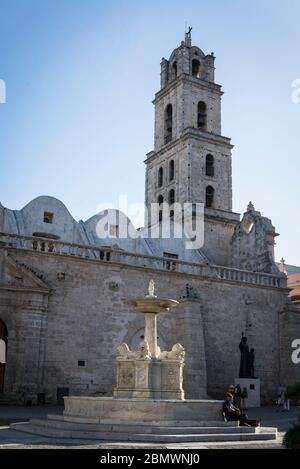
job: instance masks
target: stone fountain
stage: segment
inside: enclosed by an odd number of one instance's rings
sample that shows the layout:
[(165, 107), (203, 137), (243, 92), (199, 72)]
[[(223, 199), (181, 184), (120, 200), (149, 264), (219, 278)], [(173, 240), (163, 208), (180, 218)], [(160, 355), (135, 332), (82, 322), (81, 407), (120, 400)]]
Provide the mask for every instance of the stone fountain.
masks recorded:
[(179, 304), (177, 300), (157, 298), (154, 294), (154, 282), (152, 279), (149, 284), (149, 292), (147, 296), (126, 301), (126, 303), (133, 307), (134, 311), (145, 315), (145, 328), (144, 339), (139, 346), (137, 351), (130, 351), (128, 345), (124, 343), (117, 349), (117, 383), (114, 393), (114, 397), (118, 397), (145, 399), (175, 399), (184, 400), (183, 379), (183, 371), (185, 352), (181, 344), (175, 344), (170, 352), (161, 351), (157, 343), (157, 318), (158, 314), (167, 313)]
[(136, 425), (143, 425), (147, 423), (155, 426), (173, 422), (182, 423), (197, 420), (205, 420), (216, 421), (221, 419), (221, 401), (197, 400), (185, 400), (183, 386), (183, 372), (185, 353), (183, 346), (177, 343), (173, 346), (171, 351), (161, 351), (157, 343), (157, 316), (168, 312), (180, 304), (176, 300), (156, 297), (154, 289), (154, 281), (150, 280), (148, 294), (144, 297), (130, 299), (125, 301), (136, 313), (145, 315), (145, 327), (144, 338), (137, 350), (131, 351), (126, 343), (122, 343), (117, 350), (117, 369), (116, 386), (112, 397), (85, 397), (69, 396), (64, 398), (65, 407), (64, 414), (64, 420), (71, 421), (111, 424), (116, 428), (129, 423), (133, 432)]
[(157, 316), (168, 312), (180, 303), (171, 299), (157, 298), (154, 293), (154, 281), (150, 280), (148, 296), (125, 301), (138, 313), (145, 315), (145, 328), (144, 339), (136, 351), (131, 351), (126, 343), (119, 346), (117, 352), (117, 378), (113, 397), (100, 397), (72, 396), (64, 397), (64, 415), (48, 415), (47, 419), (33, 419), (29, 422), (10, 425), (16, 430), (41, 435), (59, 438), (70, 438), (126, 441), (153, 442), (189, 442), (276, 439), (276, 428), (263, 431), (247, 427), (238, 427), (236, 422), (228, 423), (223, 421), (221, 414), (221, 401), (211, 400), (185, 400), (183, 386), (183, 372), (185, 352), (181, 344), (175, 344), (170, 351), (161, 351), (157, 343)]

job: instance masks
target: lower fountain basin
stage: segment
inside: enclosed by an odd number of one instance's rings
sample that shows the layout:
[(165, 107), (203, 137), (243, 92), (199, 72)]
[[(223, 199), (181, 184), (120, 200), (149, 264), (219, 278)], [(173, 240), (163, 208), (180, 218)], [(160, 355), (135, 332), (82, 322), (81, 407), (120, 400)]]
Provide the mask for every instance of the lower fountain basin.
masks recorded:
[(214, 400), (163, 400), (115, 398), (69, 396), (64, 398), (65, 409), (64, 412), (64, 417), (83, 417), (87, 419), (91, 422), (99, 423), (103, 422), (152, 422), (161, 423), (173, 421), (178, 421), (182, 422), (187, 421), (222, 421), (221, 408), (222, 410), (222, 401)]

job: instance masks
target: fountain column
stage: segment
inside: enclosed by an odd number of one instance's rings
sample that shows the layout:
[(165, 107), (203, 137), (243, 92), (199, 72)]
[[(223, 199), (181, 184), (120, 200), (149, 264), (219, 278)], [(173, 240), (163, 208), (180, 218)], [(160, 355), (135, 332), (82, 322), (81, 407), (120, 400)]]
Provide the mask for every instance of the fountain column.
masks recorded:
[(149, 347), (149, 350), (152, 356), (157, 358), (158, 353), (157, 346), (157, 323), (156, 314), (154, 313), (146, 313), (145, 316), (145, 329), (144, 340), (148, 343)]

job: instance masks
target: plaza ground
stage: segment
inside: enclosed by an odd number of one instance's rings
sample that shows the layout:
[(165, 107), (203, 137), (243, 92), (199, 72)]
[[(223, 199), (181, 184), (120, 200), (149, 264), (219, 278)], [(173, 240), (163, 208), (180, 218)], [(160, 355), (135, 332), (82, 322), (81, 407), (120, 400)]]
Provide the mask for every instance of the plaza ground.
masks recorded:
[(250, 418), (261, 418), (263, 427), (277, 427), (279, 432), (277, 441), (247, 442), (226, 443), (222, 442), (216, 443), (207, 443), (157, 444), (113, 442), (90, 440), (75, 440), (58, 439), (34, 435), (15, 431), (9, 428), (10, 423), (21, 422), (27, 421), (31, 418), (42, 418), (47, 416), (47, 414), (62, 414), (64, 407), (49, 406), (23, 407), (19, 406), (0, 406), (0, 449), (19, 449), (28, 448), (32, 449), (43, 448), (74, 448), (78, 449), (87, 448), (99, 449), (118, 448), (154, 448), (171, 449), (175, 448), (188, 449), (194, 448), (203, 449), (207, 449), (214, 448), (219, 449), (268, 448), (278, 449), (282, 448), (282, 440), (284, 433), (293, 423), (297, 421), (297, 413), (295, 408), (292, 408), (290, 412), (283, 412), (275, 406), (263, 407), (255, 409), (251, 409), (247, 411)]

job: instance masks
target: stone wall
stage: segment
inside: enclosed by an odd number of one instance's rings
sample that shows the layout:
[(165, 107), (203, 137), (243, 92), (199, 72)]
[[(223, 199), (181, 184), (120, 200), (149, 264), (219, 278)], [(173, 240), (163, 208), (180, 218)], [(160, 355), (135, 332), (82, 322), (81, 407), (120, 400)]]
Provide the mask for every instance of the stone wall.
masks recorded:
[(43, 380), (45, 349), (49, 289), (39, 279), (35, 277), (33, 273), (17, 265), (0, 250), (0, 316), (7, 326), (8, 334), (7, 363), (5, 373), (4, 392), (8, 394), (14, 394), (26, 400), (31, 400), (35, 402)]
[[(207, 378), (207, 394), (212, 397), (221, 397), (228, 386), (237, 377), (239, 366), (239, 353), (238, 346), (242, 331), (246, 331), (250, 345), (256, 349), (256, 375), (262, 379), (262, 398), (267, 401), (276, 395), (279, 379), (279, 330), (278, 315), (283, 311), (288, 290), (239, 283), (184, 274), (147, 269), (139, 267), (81, 259), (74, 257), (16, 250), (11, 250), (11, 256), (30, 267), (44, 273), (44, 278), (51, 291), (48, 304), (45, 324), (41, 319), (45, 306), (41, 302), (35, 312), (23, 306), (17, 310), (13, 303), (8, 303), (2, 291), (0, 297), (1, 311), (0, 316), (7, 323), (9, 333), (7, 373), (10, 391), (23, 383), (33, 383), (36, 375), (32, 357), (33, 352), (40, 349), (40, 376), (39, 389), (32, 385), (32, 392), (45, 392), (50, 400), (55, 403), (57, 388), (66, 387), (75, 395), (111, 395), (115, 382), (115, 356), (117, 346), (126, 341), (130, 344), (143, 328), (143, 319), (133, 312), (123, 301), (128, 298), (144, 295), (147, 291), (149, 280), (154, 278), (157, 288), (157, 295), (177, 299), (185, 294), (185, 287), (188, 282), (198, 294), (199, 303), (183, 302), (177, 312), (160, 317), (158, 323), (158, 333), (167, 349), (180, 340), (187, 351), (184, 385), (187, 398), (204, 396), (205, 382)], [(41, 329), (45, 329), (45, 353), (41, 344)], [(15, 359), (11, 351), (11, 339), (16, 350), (19, 358)], [(86, 367), (78, 367), (78, 360), (86, 360)], [(34, 295), (27, 292), (30, 300), (34, 301)], [(1, 272), (7, 260), (3, 258)], [(32, 330), (40, 330), (36, 335)]]
[(284, 386), (293, 384), (298, 381), (300, 383), (300, 364), (293, 363), (292, 358), (292, 351), (293, 353), (292, 342), (296, 339), (300, 339), (300, 311), (291, 304), (290, 303), (280, 316), (280, 338), (281, 360), (281, 384)]

